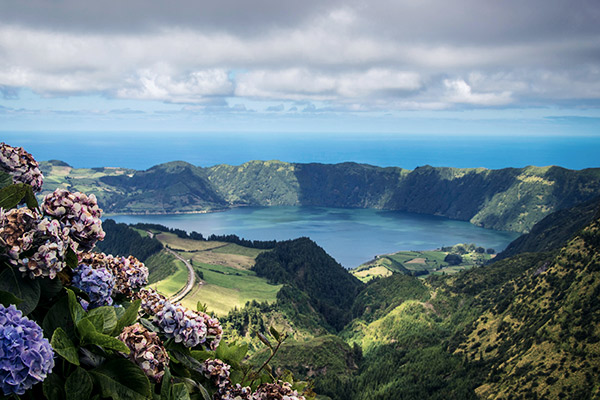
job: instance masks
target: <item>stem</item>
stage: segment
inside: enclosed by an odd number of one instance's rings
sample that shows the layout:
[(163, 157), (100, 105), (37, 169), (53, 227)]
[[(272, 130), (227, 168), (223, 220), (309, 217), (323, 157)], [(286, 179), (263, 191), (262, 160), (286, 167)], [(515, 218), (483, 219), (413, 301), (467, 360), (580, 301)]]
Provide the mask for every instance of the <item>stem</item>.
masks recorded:
[[(273, 350), (271, 355), (270, 356), (263, 364), (256, 373), (258, 375), (271, 360), (275, 355), (279, 349), (283, 342), (283, 339), (282, 341), (278, 341), (278, 343), (275, 349)], [(250, 386), (252, 387), (256, 379), (257, 378), (254, 378), (251, 383)], [(269, 376), (270, 374), (273, 379), (273, 377), (270, 373)]]

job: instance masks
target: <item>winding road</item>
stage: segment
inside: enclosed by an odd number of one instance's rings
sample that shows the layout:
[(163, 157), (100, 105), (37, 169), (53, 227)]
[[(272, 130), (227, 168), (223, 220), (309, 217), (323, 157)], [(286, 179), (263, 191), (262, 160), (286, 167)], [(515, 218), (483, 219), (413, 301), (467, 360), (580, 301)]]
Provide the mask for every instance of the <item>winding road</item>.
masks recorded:
[(169, 248), (165, 246), (166, 251), (167, 251), (178, 259), (184, 263), (188, 270), (188, 275), (187, 282), (184, 288), (175, 294), (176, 295), (171, 296), (169, 300), (173, 302), (179, 302), (190, 292), (193, 287), (195, 283), (195, 274), (192, 265), (180, 255), (176, 252)]

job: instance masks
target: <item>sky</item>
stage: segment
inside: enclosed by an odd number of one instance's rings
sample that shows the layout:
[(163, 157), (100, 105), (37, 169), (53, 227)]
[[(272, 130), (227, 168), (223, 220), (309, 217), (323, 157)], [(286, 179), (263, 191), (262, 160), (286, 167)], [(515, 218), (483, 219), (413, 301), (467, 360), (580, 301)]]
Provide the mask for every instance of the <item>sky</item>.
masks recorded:
[(354, 0), (252, 1), (156, 0), (98, 1), (76, 0), (5, 0), (0, 3), (0, 131), (41, 131), (82, 132), (112, 131), (243, 132), (376, 132), (413, 134), (600, 136), (600, 2), (596, 0)]

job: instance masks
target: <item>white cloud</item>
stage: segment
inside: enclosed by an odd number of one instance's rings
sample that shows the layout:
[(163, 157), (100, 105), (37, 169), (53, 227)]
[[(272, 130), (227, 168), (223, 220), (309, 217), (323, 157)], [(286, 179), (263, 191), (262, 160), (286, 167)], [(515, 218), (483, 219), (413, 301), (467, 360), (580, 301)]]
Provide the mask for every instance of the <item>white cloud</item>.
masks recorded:
[(473, 93), (471, 86), (461, 79), (449, 80), (444, 80), (444, 84), (447, 90), (444, 99), (450, 103), (469, 104), (481, 106), (496, 106), (509, 104), (512, 100), (510, 91), (504, 91), (500, 93)]

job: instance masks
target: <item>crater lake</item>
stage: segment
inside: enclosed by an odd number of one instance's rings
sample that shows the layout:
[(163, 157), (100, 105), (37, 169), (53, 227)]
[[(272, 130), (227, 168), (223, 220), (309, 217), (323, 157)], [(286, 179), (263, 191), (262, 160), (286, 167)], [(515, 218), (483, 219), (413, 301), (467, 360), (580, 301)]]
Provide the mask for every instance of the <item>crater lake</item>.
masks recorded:
[(305, 206), (280, 206), (276, 207), (240, 207), (221, 212), (201, 214), (137, 215), (114, 215), (105, 217), (123, 223), (132, 224), (141, 222), (160, 224), (168, 227), (198, 232), (207, 237), (211, 235), (233, 234), (249, 240), (283, 240), (305, 237), (312, 239), (346, 268), (352, 268), (372, 259), (377, 255), (390, 253), (403, 250), (429, 250), (461, 243), (475, 243), (480, 246), (501, 251), (513, 240), (519, 236), (517, 232), (496, 231), (475, 226), (465, 221), (452, 220), (442, 217), (388, 210), (332, 208)]

